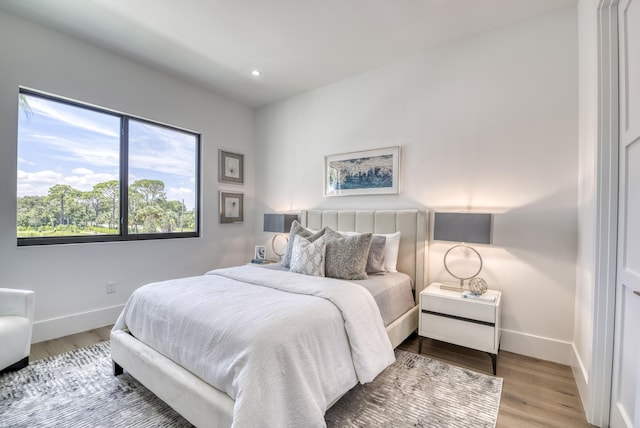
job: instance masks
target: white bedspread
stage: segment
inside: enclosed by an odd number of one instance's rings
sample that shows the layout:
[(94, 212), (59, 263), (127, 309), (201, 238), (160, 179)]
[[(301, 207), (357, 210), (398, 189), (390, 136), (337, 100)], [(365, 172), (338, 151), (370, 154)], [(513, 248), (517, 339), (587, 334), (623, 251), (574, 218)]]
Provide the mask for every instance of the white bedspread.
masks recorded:
[(134, 292), (113, 329), (127, 329), (137, 338), (178, 363), (235, 400), (234, 427), (307, 427), (324, 426), (324, 413), (329, 406), (358, 382), (369, 382), (394, 361), (394, 355), (378, 309), (370, 293), (361, 286), (344, 281), (306, 276), (287, 272), (273, 271), (251, 266), (214, 270), (203, 276), (149, 284)]

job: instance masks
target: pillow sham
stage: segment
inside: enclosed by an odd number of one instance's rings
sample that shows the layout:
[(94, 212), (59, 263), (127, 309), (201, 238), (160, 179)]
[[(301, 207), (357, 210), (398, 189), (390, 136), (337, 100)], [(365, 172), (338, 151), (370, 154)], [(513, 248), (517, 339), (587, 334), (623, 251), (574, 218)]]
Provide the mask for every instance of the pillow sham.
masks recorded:
[(326, 243), (324, 235), (312, 242), (300, 235), (295, 235), (292, 250), (290, 265), (290, 271), (307, 275), (325, 277), (325, 263)]
[[(384, 253), (384, 270), (387, 272), (397, 272), (397, 264), (401, 233), (400, 231), (394, 233), (388, 234), (375, 234), (372, 236), (380, 236), (386, 238)], [(344, 232), (344, 235), (349, 236), (354, 236), (358, 234), (358, 232)]]
[(384, 259), (385, 270), (388, 272), (397, 272), (397, 264), (399, 249), (401, 235), (400, 231), (390, 234), (382, 234), (386, 239)]
[(386, 272), (385, 267), (384, 259), (386, 243), (386, 237), (379, 235), (373, 235), (372, 237), (370, 249), (368, 255), (366, 267), (365, 271), (369, 274), (382, 273)]
[(326, 228), (325, 236), (326, 237), (325, 275), (334, 278), (352, 280), (363, 279), (367, 278), (366, 268), (369, 251), (371, 245), (372, 233), (365, 233), (352, 236), (345, 236), (329, 228)]
[(290, 268), (290, 263), (291, 257), (294, 241), (295, 236), (298, 235), (308, 239), (311, 243), (324, 235), (326, 227), (316, 232), (312, 232), (312, 231), (304, 227), (296, 220), (294, 220), (291, 226), (289, 237), (286, 249), (282, 261), (282, 265), (285, 267)]

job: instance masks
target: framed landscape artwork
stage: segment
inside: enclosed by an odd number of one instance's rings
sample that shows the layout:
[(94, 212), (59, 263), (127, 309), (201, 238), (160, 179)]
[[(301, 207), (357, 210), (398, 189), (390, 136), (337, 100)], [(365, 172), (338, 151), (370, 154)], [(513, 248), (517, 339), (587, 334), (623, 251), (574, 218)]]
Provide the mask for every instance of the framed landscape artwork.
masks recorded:
[(242, 154), (227, 152), (229, 151), (219, 150), (219, 182), (239, 184), (244, 184), (244, 155)]
[(243, 193), (220, 191), (219, 194), (219, 223), (243, 223)]
[(370, 195), (377, 194), (397, 194), (399, 190), (399, 164), (400, 146), (325, 156), (324, 196)]

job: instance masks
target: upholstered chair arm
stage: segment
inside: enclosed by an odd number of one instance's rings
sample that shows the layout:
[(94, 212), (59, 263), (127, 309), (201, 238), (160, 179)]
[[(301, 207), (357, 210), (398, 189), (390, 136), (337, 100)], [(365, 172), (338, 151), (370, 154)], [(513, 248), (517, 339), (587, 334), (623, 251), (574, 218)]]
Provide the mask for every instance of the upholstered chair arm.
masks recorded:
[(0, 316), (20, 316), (28, 318), (31, 323), (34, 319), (34, 301), (35, 295), (34, 291), (14, 289), (0, 288)]

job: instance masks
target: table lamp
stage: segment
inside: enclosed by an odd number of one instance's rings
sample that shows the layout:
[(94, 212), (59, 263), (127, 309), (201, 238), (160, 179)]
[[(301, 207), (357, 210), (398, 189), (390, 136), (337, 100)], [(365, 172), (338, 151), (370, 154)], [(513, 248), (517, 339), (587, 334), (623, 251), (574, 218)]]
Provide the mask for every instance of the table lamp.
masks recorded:
[[(461, 243), (452, 247), (445, 253), (444, 260), (444, 267), (450, 275), (459, 280), (459, 286), (440, 285), (442, 289), (460, 291), (464, 291), (464, 281), (474, 278), (481, 272), (483, 263), (482, 258), (478, 252), (466, 243), (492, 244), (492, 237), (493, 215), (481, 213), (458, 213), (436, 212), (434, 219), (434, 240), (450, 241)], [(452, 251), (457, 248), (465, 248), (476, 254), (480, 262), (478, 271), (469, 276), (459, 276), (453, 273), (447, 263), (447, 258)]]
[(271, 246), (273, 253), (281, 259), (284, 254), (278, 251), (275, 244), (277, 238), (281, 237), (285, 239), (285, 249), (288, 238), (285, 234), (289, 232), (293, 221), (298, 219), (298, 214), (264, 214), (263, 231), (266, 232), (276, 232), (276, 233), (271, 240)]

